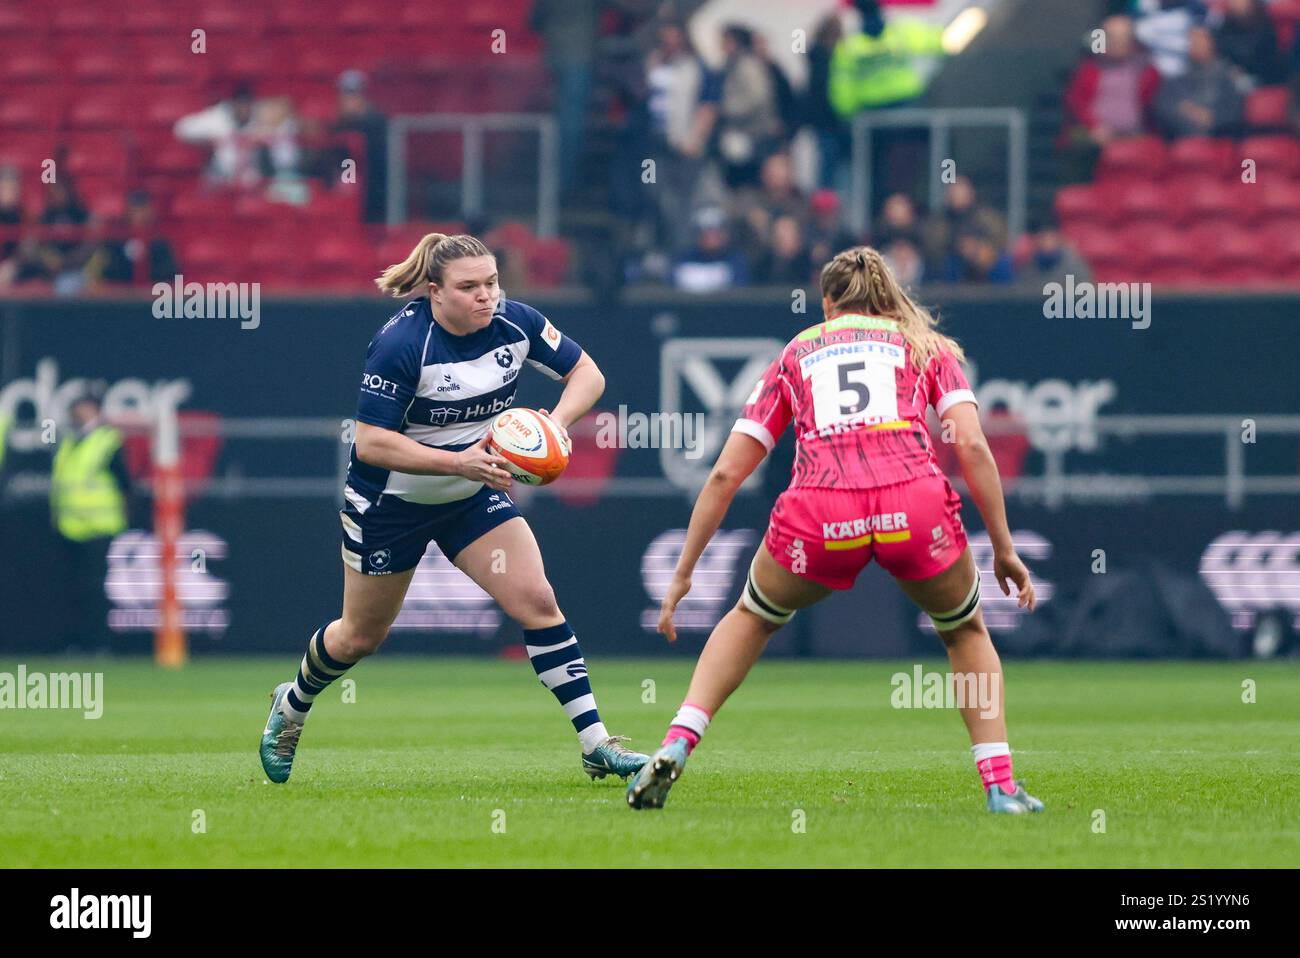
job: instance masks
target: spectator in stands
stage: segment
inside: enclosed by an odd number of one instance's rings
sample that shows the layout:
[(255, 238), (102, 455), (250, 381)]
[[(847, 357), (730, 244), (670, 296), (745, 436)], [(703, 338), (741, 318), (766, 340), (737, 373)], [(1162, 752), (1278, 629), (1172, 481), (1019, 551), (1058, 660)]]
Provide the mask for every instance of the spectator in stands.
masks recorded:
[(1234, 84), (1230, 67), (1216, 55), (1213, 34), (1203, 26), (1191, 29), (1187, 70), (1183, 75), (1168, 79), (1163, 83), (1156, 99), (1155, 108), (1162, 129), (1169, 137), (1204, 136), (1231, 136), (1239, 131), (1244, 115), (1244, 99)]
[(211, 181), (222, 184), (249, 185), (258, 182), (261, 177), (256, 146), (252, 135), (255, 128), (253, 92), (249, 86), (240, 84), (234, 91), (231, 97), (195, 113), (181, 117), (174, 125), (174, 135), (184, 142), (211, 145), (212, 155), (206, 173)]
[(885, 20), (875, 0), (857, 0), (856, 5), (862, 15), (862, 32), (843, 37), (835, 47), (830, 64), (829, 99), (834, 108), (845, 121), (849, 121), (861, 111), (904, 104), (919, 97), (925, 90), (925, 77), (914, 61), (918, 57), (943, 55), (942, 27), (915, 18), (897, 17)]
[(1005, 284), (1013, 282), (1015, 278), (1013, 264), (1009, 253), (1000, 247), (988, 233), (973, 225), (965, 225), (958, 232), (954, 250), (946, 260), (943, 272), (944, 281), (952, 283), (972, 283)]
[[(78, 231), (71, 231), (67, 238), (57, 238), (38, 244), (37, 255), (40, 266), (35, 262), (29, 262), (29, 266), (38, 272), (29, 278), (38, 278), (42, 266), (46, 277), (52, 280), (57, 294), (74, 295), (81, 290), (85, 281), (83, 271), (94, 249)], [(85, 227), (91, 223), (90, 213), (81, 201), (69, 176), (65, 172), (50, 184), (47, 203), (39, 219), (41, 226)]]
[[(856, 4), (862, 16), (862, 32), (846, 35), (835, 48), (830, 65), (829, 101), (847, 125), (861, 112), (909, 105), (925, 92), (928, 77), (921, 61), (943, 56), (942, 26), (906, 16), (893, 16), (886, 22), (877, 0), (857, 0)], [(873, 189), (867, 203), (874, 209), (890, 192), (915, 189), (926, 162), (928, 138), (924, 131), (886, 126), (873, 132), (870, 163), (875, 174), (872, 180)]]
[(916, 244), (904, 234), (900, 233), (880, 247), (882, 255), (888, 263), (900, 284), (906, 287), (916, 286), (925, 280), (925, 269), (924, 260)]
[(961, 175), (948, 187), (943, 210), (931, 215), (924, 227), (924, 246), (928, 271), (938, 275), (945, 273), (954, 262), (967, 260), (958, 247), (959, 238), (964, 234), (986, 239), (996, 255), (998, 251), (1005, 250), (1007, 243), (1007, 228), (1002, 216), (978, 202), (977, 194), (969, 177)]
[(1081, 63), (1076, 69), (1064, 97), (1065, 124), (1061, 143), (1063, 182), (1085, 182), (1091, 180), (1096, 162), (1105, 144), (1113, 139), (1151, 131), (1150, 112), (1160, 81), (1159, 75), (1135, 40), (1131, 18), (1116, 14), (1103, 21), (1105, 50)]
[(649, 136), (648, 150), (640, 155), (654, 158), (657, 166), (653, 195), (658, 209), (660, 243), (676, 253), (686, 249), (692, 241), (690, 210), (694, 207), (695, 195), (706, 160), (705, 153), (716, 120), (719, 84), (697, 55), (682, 22), (671, 17), (659, 21), (656, 33), (656, 43), (645, 60), (645, 101), (648, 114)]
[(4, 265), (14, 255), (18, 245), (17, 227), (21, 226), (24, 216), (21, 200), (21, 180), (17, 169), (10, 166), (0, 167), (0, 276)]
[(813, 193), (809, 201), (809, 223), (806, 234), (810, 257), (814, 264), (825, 263), (842, 250), (858, 245), (858, 238), (842, 223), (839, 196), (831, 189), (820, 189)]
[[(298, 138), (300, 130), (299, 122), (291, 100), (286, 96), (277, 96), (264, 99), (257, 104), (254, 111), (254, 124), (252, 135), (259, 148), (258, 158), (262, 174), (284, 180), (295, 180), (301, 172), (302, 153)], [(287, 199), (297, 196), (301, 202), (305, 198), (305, 194), (298, 193), (281, 197)]]
[[(364, 137), (365, 155), (359, 166), (364, 183), (364, 205), (363, 216), (366, 222), (383, 222), (386, 216), (387, 164), (387, 117), (366, 98), (366, 75), (358, 69), (349, 69), (341, 74), (338, 80), (338, 113), (329, 130), (335, 133), (358, 132)], [(343, 156), (338, 156), (327, 172), (332, 185), (338, 184)]]
[(541, 37), (546, 65), (553, 81), (553, 95), (560, 142), (560, 184), (562, 190), (569, 191), (574, 186), (584, 145), (586, 124), (592, 87), (592, 74), (602, 0), (535, 0), (529, 19), (529, 27)]
[(1276, 31), (1262, 0), (1228, 0), (1226, 9), (1215, 30), (1216, 45), (1224, 60), (1233, 66), (1255, 86), (1281, 82), (1284, 78)]
[(799, 112), (799, 103), (789, 79), (784, 70), (772, 56), (766, 36), (757, 32), (753, 37), (755, 56), (766, 66), (772, 83), (778, 115), (782, 128), (780, 135), (782, 142), (788, 142), (802, 125), (802, 119)]
[(718, 207), (704, 207), (692, 217), (698, 233), (695, 247), (678, 259), (673, 269), (673, 283), (676, 288), (690, 292), (718, 292), (748, 284), (748, 264), (742, 252), (733, 245), (724, 210)]
[(111, 283), (132, 283), (138, 279), (150, 282), (171, 281), (179, 271), (171, 246), (156, 230), (155, 210), (150, 196), (141, 190), (128, 195), (125, 216), (127, 229), (131, 235), (126, 240), (112, 240), (102, 244), (91, 261), (89, 268), (92, 276)]
[(850, 149), (848, 126), (832, 106), (829, 99), (830, 65), (834, 50), (844, 33), (838, 14), (832, 14), (825, 17), (816, 28), (813, 41), (807, 52), (808, 64), (808, 83), (802, 107), (802, 118), (812, 129), (817, 141), (819, 152), (818, 185), (823, 188), (838, 188), (840, 176)]
[(1017, 280), (1031, 287), (1040, 287), (1049, 282), (1063, 282), (1066, 275), (1072, 275), (1076, 282), (1092, 281), (1091, 270), (1080, 254), (1065, 240), (1055, 223), (1048, 221), (1039, 225), (1028, 235), (1028, 257), (1016, 268)]
[(804, 237), (803, 226), (797, 218), (784, 214), (773, 222), (768, 243), (756, 266), (755, 281), (760, 284), (799, 286), (810, 282), (813, 275), (813, 264)]
[(738, 189), (733, 196), (730, 212), (731, 218), (741, 226), (741, 244), (750, 259), (757, 259), (771, 234), (773, 221), (782, 216), (793, 216), (802, 226), (808, 217), (808, 202), (795, 184), (793, 166), (789, 155), (783, 151), (769, 155), (762, 163), (759, 186)]
[(1204, 21), (1208, 9), (1202, 0), (1134, 0), (1135, 15), (1134, 30), (1137, 38), (1151, 53), (1155, 67), (1164, 79), (1179, 76), (1187, 69), (1191, 29)]
[(916, 245), (921, 243), (921, 229), (914, 204), (910, 196), (904, 193), (890, 194), (884, 203), (873, 232), (873, 243), (881, 249), (894, 240), (901, 239)]
[(762, 161), (778, 144), (782, 129), (776, 94), (768, 66), (754, 53), (753, 34), (748, 28), (733, 24), (723, 29), (722, 46), (724, 57), (718, 113), (716, 151), (727, 187), (736, 188), (757, 182)]

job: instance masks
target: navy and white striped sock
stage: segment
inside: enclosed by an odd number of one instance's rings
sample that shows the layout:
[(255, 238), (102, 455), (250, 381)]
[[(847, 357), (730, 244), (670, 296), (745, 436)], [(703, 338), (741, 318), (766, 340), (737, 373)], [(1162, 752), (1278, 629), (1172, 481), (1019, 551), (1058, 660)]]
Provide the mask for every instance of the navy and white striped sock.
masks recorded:
[(329, 623), (315, 632), (309, 641), (308, 646), (292, 688), (287, 692), (282, 705), (282, 711), (286, 718), (297, 723), (304, 722), (315, 698), (329, 685), (344, 674), (354, 663), (342, 663), (329, 656), (325, 649), (324, 633)]
[(524, 634), (527, 651), (534, 669), (543, 685), (550, 689), (562, 706), (578, 734), (584, 753), (589, 753), (609, 736), (600, 718), (587, 674), (587, 669), (577, 640), (566, 621), (557, 625), (540, 629), (525, 629)]

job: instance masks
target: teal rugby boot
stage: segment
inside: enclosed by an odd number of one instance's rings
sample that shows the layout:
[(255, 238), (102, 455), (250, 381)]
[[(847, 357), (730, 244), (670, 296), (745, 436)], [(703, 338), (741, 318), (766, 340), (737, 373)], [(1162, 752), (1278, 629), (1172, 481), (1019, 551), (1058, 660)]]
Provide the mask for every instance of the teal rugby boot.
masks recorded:
[(303, 725), (289, 720), (282, 714), (281, 707), (284, 697), (292, 687), (292, 683), (286, 682), (276, 687), (273, 693), (271, 710), (262, 737), (260, 747), (260, 757), (265, 774), (272, 783), (284, 783), (289, 777)]
[(1012, 793), (1006, 793), (996, 784), (989, 787), (987, 795), (987, 807), (989, 812), (1008, 814), (1036, 813), (1044, 811), (1044, 803), (1027, 792), (1022, 781), (1015, 781), (1016, 791)]
[(616, 775), (624, 779), (640, 770), (651, 758), (647, 755), (625, 748), (621, 743), (630, 740), (625, 736), (611, 736), (589, 753), (585, 753), (582, 758), (583, 770), (593, 779), (601, 779), (610, 774)]
[(630, 782), (627, 793), (628, 804), (635, 809), (662, 808), (672, 785), (682, 774), (688, 755), (686, 738), (676, 738), (667, 745), (662, 746)]

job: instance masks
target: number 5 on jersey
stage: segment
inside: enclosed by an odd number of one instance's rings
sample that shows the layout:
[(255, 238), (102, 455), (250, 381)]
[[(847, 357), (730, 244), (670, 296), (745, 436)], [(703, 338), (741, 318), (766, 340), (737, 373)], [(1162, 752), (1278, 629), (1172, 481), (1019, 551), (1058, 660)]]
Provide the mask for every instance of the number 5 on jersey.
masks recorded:
[(833, 358), (815, 353), (803, 360), (805, 376), (810, 379), (816, 426), (821, 429), (849, 419), (873, 423), (895, 421), (898, 417), (896, 371), (905, 363), (905, 351), (891, 344), (872, 342), (855, 344), (851, 347), (833, 346), (818, 352), (840, 354)]

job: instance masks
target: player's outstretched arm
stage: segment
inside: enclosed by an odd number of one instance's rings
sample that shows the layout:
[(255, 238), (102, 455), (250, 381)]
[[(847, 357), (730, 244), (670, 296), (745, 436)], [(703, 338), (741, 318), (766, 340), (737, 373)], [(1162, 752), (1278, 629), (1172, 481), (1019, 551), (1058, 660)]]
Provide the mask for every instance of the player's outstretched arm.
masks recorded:
[(1004, 595), (1010, 595), (1008, 580), (1016, 584), (1019, 600), (1017, 605), (1033, 610), (1036, 600), (1028, 569), (1016, 553), (1009, 528), (999, 473), (978, 417), (977, 407), (971, 402), (958, 402), (945, 412), (942, 418), (946, 432), (948, 422), (952, 423), (955, 450), (962, 474), (985, 524), (993, 548), (995, 577)]
[(671, 582), (662, 602), (658, 631), (666, 636), (671, 643), (676, 637), (672, 617), (677, 605), (690, 590), (693, 571), (700, 557), (722, 522), (737, 491), (767, 454), (765, 447), (757, 440), (747, 434), (732, 432), (698, 497), (691, 516), (684, 545)]

